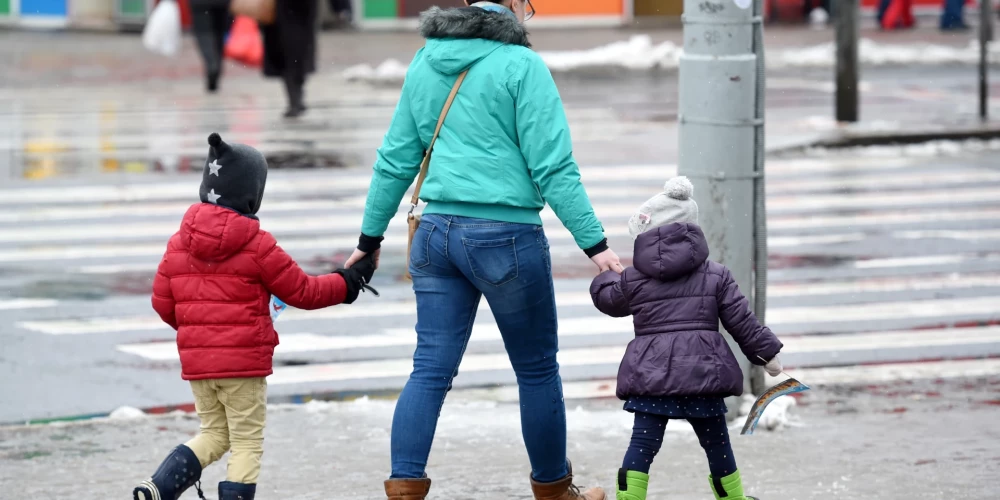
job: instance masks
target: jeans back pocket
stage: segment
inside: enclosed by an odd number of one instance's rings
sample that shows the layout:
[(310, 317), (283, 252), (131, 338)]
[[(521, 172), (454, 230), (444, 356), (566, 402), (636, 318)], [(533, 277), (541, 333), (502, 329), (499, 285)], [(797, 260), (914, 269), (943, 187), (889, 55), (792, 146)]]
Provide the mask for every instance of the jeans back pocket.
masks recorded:
[(413, 269), (419, 269), (425, 267), (430, 264), (430, 238), (436, 227), (433, 223), (422, 221), (414, 235), (410, 256), (410, 264)]
[(474, 277), (482, 281), (495, 286), (500, 286), (510, 282), (518, 277), (518, 263), (515, 242), (515, 238), (509, 238), (489, 240), (478, 240), (463, 238), (462, 242)]

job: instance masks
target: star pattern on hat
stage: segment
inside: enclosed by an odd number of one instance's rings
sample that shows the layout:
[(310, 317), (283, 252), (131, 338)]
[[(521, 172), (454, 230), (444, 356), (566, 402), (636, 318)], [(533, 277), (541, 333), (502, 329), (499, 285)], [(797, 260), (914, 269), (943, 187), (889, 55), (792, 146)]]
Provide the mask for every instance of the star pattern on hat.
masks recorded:
[(214, 204), (217, 204), (218, 199), (222, 196), (221, 195), (214, 192), (214, 188), (207, 193), (207, 197), (210, 202)]
[(223, 166), (218, 163), (217, 159), (208, 164), (210, 171), (209, 175), (214, 175), (218, 177), (219, 175), (219, 171)]

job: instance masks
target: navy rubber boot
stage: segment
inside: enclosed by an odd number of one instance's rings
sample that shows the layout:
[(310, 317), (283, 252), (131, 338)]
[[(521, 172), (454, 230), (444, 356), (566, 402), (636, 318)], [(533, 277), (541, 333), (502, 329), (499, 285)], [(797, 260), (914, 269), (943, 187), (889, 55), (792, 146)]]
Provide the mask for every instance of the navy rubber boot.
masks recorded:
[(255, 495), (256, 484), (244, 484), (227, 481), (219, 482), (218, 492), (219, 500), (253, 500)]
[(155, 472), (152, 477), (139, 484), (133, 491), (133, 500), (176, 500), (190, 487), (195, 486), (200, 499), (205, 499), (200, 486), (200, 479), (202, 470), (198, 458), (191, 449), (184, 445), (179, 445), (168, 455)]

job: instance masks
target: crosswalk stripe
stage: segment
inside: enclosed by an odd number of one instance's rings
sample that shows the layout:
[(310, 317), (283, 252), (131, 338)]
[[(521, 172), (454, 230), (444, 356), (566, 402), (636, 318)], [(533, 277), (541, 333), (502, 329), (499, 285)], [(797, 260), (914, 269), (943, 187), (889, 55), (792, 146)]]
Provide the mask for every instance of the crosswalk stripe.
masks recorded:
[[(197, 179), (193, 177), (189, 182), (162, 183), (137, 183), (114, 185), (65, 186), (0, 190), (0, 205), (30, 205), (35, 208), (41, 204), (132, 203), (141, 201), (156, 202), (193, 199), (197, 192)], [(635, 198), (635, 204), (660, 191), (660, 182), (677, 173), (677, 167), (673, 165), (589, 168), (581, 169), (581, 175), (591, 197), (612, 196)], [(800, 198), (796, 193), (833, 191), (856, 184), (881, 190), (897, 187), (919, 187), (940, 179), (933, 175), (914, 174), (899, 180), (895, 177), (795, 179), (770, 180), (767, 185), (770, 204), (796, 203)], [(372, 174), (366, 170), (351, 174), (326, 177), (289, 175), (268, 180), (267, 191), (268, 196), (302, 196), (308, 194), (330, 194), (367, 190)], [(1000, 174), (972, 172), (964, 174), (950, 174), (946, 179), (955, 184), (976, 183), (980, 186), (961, 196), (982, 196), (983, 191), (996, 194), (996, 189), (983, 189), (982, 184), (1000, 181)], [(839, 199), (863, 198), (912, 200), (914, 195), (907, 192), (862, 192), (832, 195)], [(637, 190), (635, 186), (619, 187), (600, 185), (609, 181), (619, 181), (624, 178), (633, 181), (650, 181)], [(934, 199), (946, 200), (950, 192), (926, 192)], [(814, 204), (827, 205), (828, 201), (810, 201)]]
[[(123, 242), (90, 245), (70, 244), (8, 249), (0, 249), (0, 262), (20, 262), (125, 257), (160, 257), (165, 250), (165, 243), (137, 243)], [(768, 238), (768, 246), (774, 248), (838, 244), (863, 241), (878, 235), (854, 232), (853, 233), (794, 236), (773, 236)], [(906, 239), (952, 239), (966, 241), (993, 240), (1000, 239), (1000, 229), (974, 229), (947, 231), (899, 231), (888, 234), (891, 238)], [(357, 245), (357, 236), (347, 236), (320, 238), (281, 239), (280, 244), (285, 250), (293, 251), (308, 250), (322, 250), (352, 248)], [(552, 253), (558, 253), (564, 250), (576, 251), (573, 235), (564, 228), (557, 226), (549, 229), (546, 234), (552, 244)], [(628, 237), (628, 228), (621, 226), (605, 227), (605, 235), (609, 237)], [(404, 249), (408, 242), (402, 238), (389, 238), (382, 243), (383, 248)], [(157, 234), (146, 234), (140, 224), (134, 236), (159, 237), (158, 229), (151, 229)], [(309, 222), (297, 226), (299, 231), (311, 233), (314, 227)], [(15, 231), (5, 233), (0, 231), (5, 236), (18, 239), (19, 233)], [(105, 236), (133, 236), (126, 232), (115, 233), (109, 232)], [(392, 225), (401, 232), (402, 219)], [(284, 228), (275, 231), (279, 236)], [(160, 239), (168, 239), (169, 232)]]
[[(802, 215), (788, 213), (768, 216), (768, 226), (769, 230), (787, 230), (829, 228), (888, 227), (899, 224), (971, 221), (994, 221), (1000, 219), (1000, 208), (980, 206), (961, 207), (942, 207), (931, 209), (916, 208), (904, 211), (873, 211), (869, 213), (855, 213), (831, 215), (810, 214)], [(171, 203), (154, 202), (144, 205), (140, 213), (132, 205), (88, 205), (71, 208), (36, 207), (0, 212), (0, 224), (21, 224), (31, 222), (54, 222), (93, 219), (113, 219), (121, 225), (129, 225), (128, 220), (155, 217), (170, 217), (175, 231), (179, 224), (179, 220), (190, 203)], [(264, 205), (260, 213), (262, 223), (266, 225), (279, 226), (278, 220), (288, 217), (297, 218), (295, 212), (319, 214), (344, 208), (345, 203), (334, 200), (276, 200)], [(614, 218), (626, 219), (638, 208), (638, 202), (629, 201), (611, 202), (597, 200), (594, 204), (595, 212), (603, 220)], [(355, 229), (360, 226), (361, 217), (354, 212), (337, 218), (332, 227)], [(559, 220), (549, 208), (542, 211), (543, 220), (554, 223)], [(50, 226), (33, 228), (39, 231), (56, 231)], [(64, 225), (58, 231), (62, 235), (62, 228), (71, 228), (79, 225)], [(148, 224), (156, 225), (161, 223), (153, 221)]]
[(1000, 199), (1000, 188), (977, 188), (968, 189), (953, 189), (942, 191), (915, 192), (910, 191), (898, 192), (873, 192), (855, 193), (787, 196), (768, 198), (767, 205), (768, 209), (802, 210), (875, 208), (908, 205), (925, 205), (935, 203), (944, 203), (954, 205), (970, 204), (976, 202), (988, 202)]
[[(412, 359), (406, 358), (377, 361), (350, 361), (275, 368), (274, 373), (269, 379), (269, 383), (274, 385), (397, 377), (407, 377), (412, 369)], [(875, 349), (898, 349), (915, 346), (926, 347), (967, 344), (979, 344), (988, 343), (996, 346), (993, 354), (1000, 354), (1000, 327), (995, 327), (964, 340), (964, 332), (949, 331), (940, 333), (923, 334), (918, 332), (900, 332), (864, 339), (869, 344), (854, 341), (851, 335), (839, 336), (830, 343), (832, 349), (863, 351)], [(601, 365), (617, 367), (625, 352), (626, 345), (595, 347), (560, 350), (558, 360), (561, 367)], [(512, 369), (506, 353), (485, 354), (467, 354), (460, 363), (459, 373), (505, 370)], [(795, 344), (790, 344), (782, 352), (791, 359), (796, 353)], [(914, 335), (926, 335), (933, 338), (913, 340)], [(908, 345), (900, 346), (899, 340), (909, 339)]]
[[(891, 269), (898, 269), (902, 272), (919, 272), (921, 268), (976, 262), (995, 262), (1000, 261), (1000, 253), (988, 253), (986, 254), (963, 254), (927, 255), (907, 257), (864, 258), (845, 261), (843, 265), (866, 270)], [(77, 272), (85, 274), (112, 274), (134, 272), (152, 273), (156, 270), (157, 264), (156, 260), (142, 263), (114, 264), (94, 264), (67, 268), (67, 272)], [(571, 249), (567, 247), (554, 246), (550, 249), (553, 255), (578, 255), (579, 251), (575, 247)], [(631, 251), (623, 248), (617, 252), (620, 257), (627, 260), (632, 257)]]
[[(28, 243), (51, 242), (78, 239), (83, 240), (110, 240), (125, 239), (132, 240), (148, 237), (167, 238), (179, 228), (179, 220), (187, 205), (169, 213), (173, 217), (166, 221), (142, 221), (128, 222), (112, 219), (96, 223), (0, 228), (0, 243)], [(768, 226), (771, 231), (809, 228), (875, 226), (883, 230), (889, 229), (893, 224), (943, 222), (970, 220), (994, 220), (1000, 216), (1000, 208), (981, 208), (924, 212), (916, 211), (886, 214), (879, 213), (835, 216), (780, 216), (769, 219)], [(362, 214), (323, 215), (323, 209), (333, 209), (338, 205), (334, 202), (319, 204), (290, 202), (286, 204), (279, 202), (278, 206), (261, 214), (261, 222), (264, 229), (281, 234), (304, 232), (356, 231), (362, 223)], [(626, 220), (638, 207), (632, 202), (598, 202), (593, 205), (599, 218), (608, 221), (615, 219)], [(540, 213), (549, 230), (561, 230), (561, 224), (556, 215), (549, 207)], [(404, 217), (394, 217), (389, 226), (390, 230), (404, 228)], [(919, 238), (922, 233), (918, 231), (897, 232), (900, 238)], [(278, 215), (291, 210), (307, 210), (314, 213), (304, 217), (301, 212)], [(857, 240), (850, 238), (827, 236), (835, 238), (833, 242)], [(135, 207), (123, 207), (121, 212), (135, 212)], [(81, 215), (79, 211), (64, 209), (67, 214)], [(955, 239), (972, 239), (978, 237), (973, 233), (967, 238), (956, 237)], [(143, 213), (149, 215), (150, 207), (144, 207)], [(864, 236), (864, 233), (854, 232), (849, 234)], [(609, 225), (609, 230), (615, 231), (615, 227)], [(963, 233), (940, 233), (958, 235)], [(927, 233), (932, 237), (943, 237)], [(813, 238), (807, 235), (797, 237)], [(619, 226), (618, 231), (624, 233)]]
[(24, 309), (47, 308), (56, 306), (58, 301), (50, 299), (0, 299), (0, 310), (17, 310)]
[(955, 273), (943, 276), (916, 276), (894, 277), (882, 279), (868, 279), (844, 281), (827, 281), (812, 283), (793, 282), (787, 283), (770, 283), (766, 291), (769, 298), (846, 294), (859, 295), (868, 293), (943, 290), (953, 290), (980, 287), (1000, 287), (1000, 274), (991, 273), (975, 274), (963, 274)]
[(828, 324), (881, 320), (926, 319), (965, 315), (987, 315), (1000, 321), (1000, 296), (984, 297), (949, 299), (919, 300), (898, 302), (885, 302), (824, 306), (815, 306), (776, 308), (767, 312), (768, 325), (819, 323)]
[(971, 257), (967, 255), (945, 254), (947, 255), (923, 255), (907, 257), (892, 257), (867, 259), (854, 261), (851, 265), (858, 269), (895, 268), (923, 266), (933, 266), (940, 265), (959, 264), (971, 260)]
[[(937, 347), (973, 344), (996, 344), (1000, 348), (1000, 326), (952, 329), (891, 331), (810, 336), (782, 336), (783, 346), (782, 355), (793, 362), (799, 354), (828, 352), (842, 362), (858, 362), (850, 358), (850, 352), (863, 352), (870, 355), (880, 350), (901, 350), (919, 347)], [(296, 333), (281, 335), (275, 353), (279, 355), (308, 352), (335, 351), (392, 347), (415, 347), (416, 335), (413, 328), (389, 328), (377, 334), (349, 336), (330, 336), (311, 333)], [(586, 317), (561, 320), (559, 338), (572, 338), (584, 336), (609, 335), (608, 341), (621, 345), (633, 336), (631, 321), (604, 317)], [(117, 350), (155, 361), (177, 361), (178, 357), (176, 342), (162, 341), (118, 345)], [(498, 327), (495, 323), (475, 324), (470, 341), (475, 344), (503, 339)]]
[[(813, 387), (847, 385), (865, 385), (903, 381), (989, 376), (1000, 374), (1000, 359), (973, 359), (969, 360), (926, 361), (903, 363), (892, 363), (845, 367), (803, 368), (785, 370), (789, 375)], [(574, 381), (563, 381), (564, 400), (576, 400), (614, 398), (617, 382), (614, 378)], [(449, 393), (449, 401), (494, 401), (504, 403), (513, 403), (519, 401), (519, 391), (516, 385), (484, 388), (458, 388)], [(765, 374), (765, 385), (772, 386), (784, 380), (786, 376), (770, 377)]]
[[(986, 316), (1000, 320), (1000, 296), (936, 299), (896, 302), (876, 302), (853, 304), (768, 308), (767, 323), (780, 331), (781, 325), (811, 324), (813, 329), (840, 323), (882, 320), (916, 319), (931, 320), (956, 316)], [(169, 329), (157, 317), (152, 316), (98, 317), (80, 319), (23, 321), (18, 323), (19, 327), (35, 332), (53, 335), (71, 335), (158, 330)], [(314, 311), (289, 310), (278, 321), (279, 325), (291, 321), (302, 321), (411, 315), (416, 314), (416, 303), (411, 301), (335, 307)], [(631, 320), (610, 318), (599, 315), (585, 319), (589, 323), (577, 325), (574, 319), (560, 323), (566, 328), (573, 324), (576, 329), (599, 332), (631, 331)], [(592, 306), (591, 298), (587, 292), (558, 292), (556, 296), (557, 307)], [(479, 308), (483, 311), (488, 310), (488, 305), (484, 301)]]
[[(892, 363), (842, 367), (828, 367), (804, 369), (789, 369), (788, 374), (807, 384), (816, 386), (825, 385), (847, 385), (927, 379), (989, 376), (1000, 374), (1000, 359), (996, 358), (986, 359), (954, 360), (900, 363)], [(781, 378), (768, 377), (768, 382), (777, 383)]]
[[(779, 176), (768, 180), (767, 186), (769, 196), (774, 193), (789, 195), (806, 191), (824, 191), (854, 187), (875, 189), (904, 188), (915, 188), (928, 185), (1000, 182), (1000, 174), (988, 171), (942, 172), (911, 173), (891, 176), (877, 175), (864, 171), (860, 175), (834, 178), (782, 178), (780, 174), (799, 173), (811, 163), (796, 160), (789, 162), (769, 162), (768, 173)], [(188, 199), (192, 197), (198, 181), (193, 175), (189, 182), (109, 184), (78, 186), (35, 187), (15, 189), (0, 189), (0, 205), (90, 203), (127, 203), (139, 201), (158, 201)], [(354, 190), (365, 191), (369, 185), (371, 172), (366, 169), (358, 169), (336, 176), (290, 175), (276, 176), (268, 181), (267, 191), (270, 196), (297, 195), (310, 192), (331, 193)], [(607, 167), (589, 166), (581, 167), (581, 177), (592, 194), (633, 195), (635, 187), (604, 189), (594, 184), (598, 181), (662, 181), (677, 173), (676, 164), (638, 165)], [(653, 193), (658, 191), (659, 183), (644, 184)], [(879, 193), (854, 193), (858, 195)], [(910, 162), (895, 162), (904, 165)]]
[[(73, 240), (97, 241), (136, 240), (158, 238), (165, 240), (179, 229), (179, 220), (162, 221), (126, 222), (109, 220), (98, 224), (71, 224), (67, 225), (0, 228), (0, 243), (40, 243)], [(280, 235), (302, 233), (354, 232), (361, 226), (362, 215), (311, 215), (305, 218), (300, 214), (291, 214), (286, 216), (262, 217), (262, 228)], [(811, 244), (839, 243), (864, 240), (867, 234), (859, 231), (839, 234), (784, 236), (776, 235), (770, 238), (769, 245), (777, 247)], [(969, 230), (950, 230), (898, 231), (890, 233), (894, 238), (911, 239), (942, 238), (971, 240), (997, 238), (997, 230), (985, 229)], [(614, 218), (627, 219), (635, 209), (634, 204), (613, 204), (602, 203), (594, 205), (598, 216), (606, 220)], [(822, 224), (814, 224), (808, 217), (798, 218), (786, 218), (774, 224), (769, 224), (770, 230), (807, 227), (822, 227)], [(558, 235), (565, 231), (555, 214), (548, 208), (541, 213), (552, 238), (566, 237), (569, 233)], [(880, 229), (887, 229), (896, 220), (892, 217), (868, 216), (867, 225), (878, 225)], [(627, 232), (623, 225), (605, 227), (608, 236), (625, 236)], [(394, 217), (389, 223), (389, 231), (396, 230), (402, 231), (406, 220), (402, 217)], [(864, 225), (849, 217), (840, 217), (841, 225), (846, 226)], [(1000, 215), (1000, 210), (989, 210), (981, 217), (988, 218), (993, 215)], [(901, 217), (904, 222), (920, 220), (918, 215)], [(943, 222), (953, 220), (946, 215), (940, 217)]]
[[(369, 379), (395, 377), (408, 377), (414, 363), (409, 358), (381, 361), (356, 361), (275, 368), (274, 372), (268, 379), (269, 385), (277, 385), (301, 383), (342, 381), (356, 379)], [(625, 346), (616, 347), (560, 350), (558, 358), (561, 367), (578, 366), (613, 363), (617, 364), (624, 352)], [(512, 369), (507, 353), (493, 354), (466, 354), (461, 362), (459, 372), (464, 373)]]
[(786, 230), (843, 227), (874, 226), (882, 228), (898, 224), (971, 221), (995, 221), (1000, 219), (1000, 208), (990, 207), (970, 207), (966, 208), (941, 208), (932, 210), (920, 209), (909, 210), (904, 212), (878, 212), (841, 215), (808, 215), (804, 216), (784, 215), (769, 217), (767, 223), (770, 230)]

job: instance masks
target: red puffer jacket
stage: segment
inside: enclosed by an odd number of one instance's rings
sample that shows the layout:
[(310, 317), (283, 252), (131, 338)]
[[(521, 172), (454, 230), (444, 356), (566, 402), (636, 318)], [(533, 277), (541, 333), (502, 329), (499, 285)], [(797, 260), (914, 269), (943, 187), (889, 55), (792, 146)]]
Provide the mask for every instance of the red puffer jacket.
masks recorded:
[(275, 295), (291, 306), (302, 309), (317, 309), (342, 303), (346, 297), (346, 283), (339, 274), (308, 276), (285, 251), (280, 248), (272, 235), (260, 229), (260, 222), (223, 207), (199, 202), (189, 208), (183, 219), (180, 230), (171, 238), (153, 283), (152, 305), (163, 320), (176, 329), (183, 379), (188, 380), (266, 376), (272, 373), (272, 355), (278, 340), (269, 312), (270, 294)]

